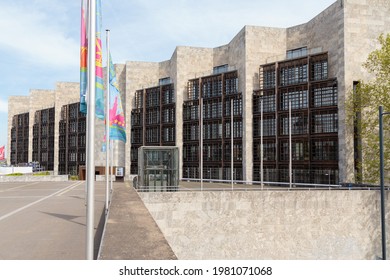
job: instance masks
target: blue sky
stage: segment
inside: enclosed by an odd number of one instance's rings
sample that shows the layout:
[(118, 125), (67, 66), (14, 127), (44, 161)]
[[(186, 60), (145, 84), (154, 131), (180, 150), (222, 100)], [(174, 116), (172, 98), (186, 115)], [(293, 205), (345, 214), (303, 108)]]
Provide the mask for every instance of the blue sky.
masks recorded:
[[(103, 30), (110, 29), (111, 53), (115, 64), (127, 61), (162, 61), (170, 59), (176, 46), (215, 47), (226, 44), (246, 25), (252, 25), (276, 27), (287, 27), (305, 23), (337, 0), (244, 0), (237, 1), (225, 0), (113, 0), (102, 0)], [(0, 146), (7, 144), (8, 108), (8, 97), (15, 95), (28, 95), (31, 89), (54, 89), (56, 81), (78, 82), (79, 78), (80, 4), (81, 0), (0, 0), (0, 135)], [(101, 40), (105, 43), (105, 35)]]

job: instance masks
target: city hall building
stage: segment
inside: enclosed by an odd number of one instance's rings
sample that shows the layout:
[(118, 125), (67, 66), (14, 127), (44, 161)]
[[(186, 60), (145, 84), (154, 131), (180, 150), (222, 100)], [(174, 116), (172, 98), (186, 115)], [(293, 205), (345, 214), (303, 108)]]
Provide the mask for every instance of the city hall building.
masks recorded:
[[(260, 181), (262, 169), (265, 181), (288, 182), (290, 159), (292, 163), (293, 182), (306, 183), (330, 183), (353, 182), (359, 153), (355, 148), (354, 127), (347, 122), (345, 108), (346, 97), (353, 92), (353, 86), (358, 80), (371, 78), (362, 66), (370, 52), (379, 47), (377, 39), (380, 34), (390, 32), (390, 3), (386, 0), (339, 0), (307, 23), (287, 28), (245, 26), (228, 44), (213, 48), (207, 48), (182, 46), (176, 48), (169, 60), (160, 62), (140, 62), (130, 61), (115, 66), (126, 117), (127, 143), (116, 141), (114, 147), (114, 166), (124, 167), (126, 177), (131, 174), (138, 174), (138, 149), (142, 146), (178, 146), (180, 154), (180, 178), (200, 178), (200, 146), (203, 141), (203, 178), (225, 180), (231, 179), (232, 156), (234, 165), (233, 175), (235, 180)], [(79, 83), (58, 82), (54, 90), (32, 90), (29, 96), (15, 96), (9, 98), (8, 153), (7, 157), (10, 164), (38, 161), (41, 165), (57, 174), (79, 174), (86, 158), (86, 117), (79, 112)], [(96, 119), (95, 154), (97, 173), (103, 173), (105, 162), (105, 153), (102, 149), (105, 122)]]

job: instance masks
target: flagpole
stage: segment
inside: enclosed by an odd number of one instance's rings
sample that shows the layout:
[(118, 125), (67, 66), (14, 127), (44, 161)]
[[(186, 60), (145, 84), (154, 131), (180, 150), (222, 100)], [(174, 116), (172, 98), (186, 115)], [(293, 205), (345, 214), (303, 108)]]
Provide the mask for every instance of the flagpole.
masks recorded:
[(203, 99), (201, 95), (200, 100), (199, 110), (200, 118), (200, 124), (199, 128), (200, 132), (200, 179), (201, 191), (203, 191)]
[(113, 187), (113, 140), (110, 140), (110, 147), (111, 151), (110, 162), (110, 169), (111, 173), (110, 180), (110, 193), (112, 193)]
[(109, 40), (110, 30), (107, 29), (106, 32), (107, 55), (106, 81), (106, 169), (105, 167), (106, 175), (106, 192), (105, 211), (106, 215), (108, 214), (109, 200), (109, 175), (110, 153), (110, 116), (109, 112), (110, 108), (110, 57), (110, 42)]
[(291, 104), (291, 99), (289, 102), (289, 186), (291, 189), (292, 185), (292, 120), (291, 109), (292, 111)]
[(89, 0), (88, 19), (89, 23), (88, 46), (88, 58), (89, 64), (88, 81), (88, 91), (89, 89), (87, 107), (87, 146), (86, 169), (87, 200), (86, 227), (86, 258), (89, 260), (93, 260), (94, 256), (94, 196), (95, 164), (94, 152), (95, 124), (95, 88), (96, 80), (95, 73), (96, 33), (96, 0)]
[(263, 191), (264, 183), (264, 178), (263, 159), (264, 155), (263, 144), (263, 107), (263, 97), (262, 95), (261, 102), (261, 113), (260, 132), (260, 175), (261, 187)]
[(230, 109), (231, 117), (231, 128), (230, 132), (231, 136), (231, 189), (233, 192), (234, 188), (234, 180), (233, 182), (234, 174), (234, 160), (233, 155), (234, 151), (233, 142), (234, 142), (233, 127), (234, 120), (233, 117), (233, 97), (231, 100), (231, 111)]

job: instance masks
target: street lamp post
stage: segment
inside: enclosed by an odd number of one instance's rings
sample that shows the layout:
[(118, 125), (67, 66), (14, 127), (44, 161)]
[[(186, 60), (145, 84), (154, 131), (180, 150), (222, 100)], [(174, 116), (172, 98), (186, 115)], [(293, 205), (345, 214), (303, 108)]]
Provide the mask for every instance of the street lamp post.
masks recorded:
[(383, 106), (379, 106), (379, 135), (380, 157), (380, 179), (381, 201), (381, 216), (382, 238), (382, 259), (386, 261), (386, 235), (385, 214), (385, 205), (384, 184), (384, 158), (383, 137), (383, 115), (385, 115), (390, 114), (390, 112), (383, 112)]

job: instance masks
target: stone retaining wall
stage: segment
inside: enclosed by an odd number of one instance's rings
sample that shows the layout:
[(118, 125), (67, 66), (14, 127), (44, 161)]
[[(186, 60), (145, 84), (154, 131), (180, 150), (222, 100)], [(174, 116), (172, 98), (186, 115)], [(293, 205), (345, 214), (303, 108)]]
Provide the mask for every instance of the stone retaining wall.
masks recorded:
[(70, 180), (68, 175), (49, 175), (35, 176), (31, 175), (17, 176), (8, 176), (0, 175), (0, 182), (25, 182), (44, 181), (51, 181), (55, 182), (66, 181)]
[[(306, 260), (317, 259), (379, 259), (381, 254), (380, 191), (320, 191), (293, 191), (201, 192), (143, 193), (139, 194), (172, 248), (178, 259), (302, 259)], [(390, 193), (386, 192), (387, 226), (390, 232), (389, 222)], [(390, 243), (389, 233), (386, 240)]]

